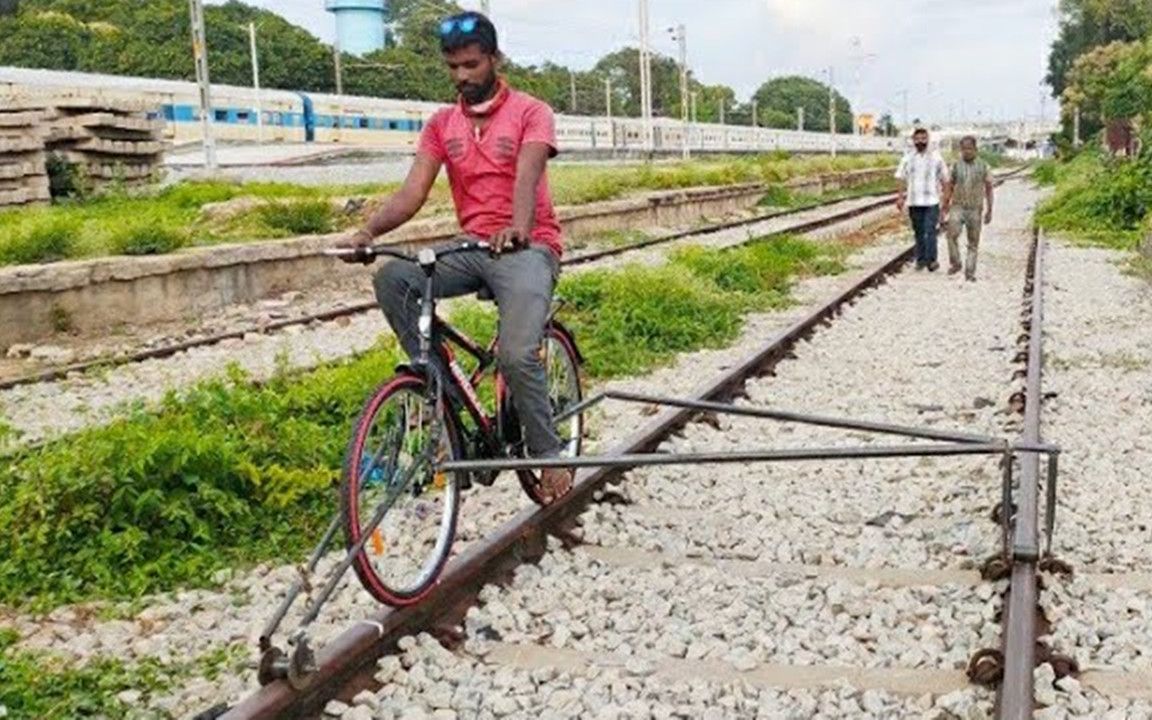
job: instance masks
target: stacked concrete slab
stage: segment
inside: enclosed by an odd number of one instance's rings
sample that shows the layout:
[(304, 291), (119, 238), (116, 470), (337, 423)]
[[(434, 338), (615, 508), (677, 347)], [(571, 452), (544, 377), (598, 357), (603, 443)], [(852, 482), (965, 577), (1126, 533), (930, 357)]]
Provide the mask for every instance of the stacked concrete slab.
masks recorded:
[(63, 160), (80, 168), (96, 189), (112, 180), (134, 185), (149, 181), (161, 162), (164, 145), (160, 139), (164, 121), (148, 118), (146, 107), (141, 103), (118, 102), (114, 104), (105, 100), (81, 98), (55, 101), (45, 113), (47, 149), (59, 155)]
[(164, 121), (148, 117), (148, 106), (138, 101), (100, 97), (77, 97), (44, 95), (5, 99), (0, 105), (6, 110), (0, 113), (0, 206), (50, 200), (47, 163), (50, 158), (74, 167), (89, 189), (97, 191), (114, 182), (131, 185), (149, 182), (160, 165), (165, 145), (160, 139)]
[(42, 115), (39, 111), (32, 109), (16, 109), (5, 106), (0, 112), (0, 207), (41, 203), (50, 201), (49, 181), (46, 170)]

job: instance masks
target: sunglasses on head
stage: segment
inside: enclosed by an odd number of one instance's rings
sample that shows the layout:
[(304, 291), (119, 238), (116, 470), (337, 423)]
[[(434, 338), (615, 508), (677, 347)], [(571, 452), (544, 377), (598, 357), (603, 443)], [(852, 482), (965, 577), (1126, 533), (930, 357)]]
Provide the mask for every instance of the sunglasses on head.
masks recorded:
[(440, 24), (440, 35), (447, 36), (456, 31), (466, 34), (471, 33), (477, 28), (477, 18), (472, 16), (464, 16), (445, 19)]

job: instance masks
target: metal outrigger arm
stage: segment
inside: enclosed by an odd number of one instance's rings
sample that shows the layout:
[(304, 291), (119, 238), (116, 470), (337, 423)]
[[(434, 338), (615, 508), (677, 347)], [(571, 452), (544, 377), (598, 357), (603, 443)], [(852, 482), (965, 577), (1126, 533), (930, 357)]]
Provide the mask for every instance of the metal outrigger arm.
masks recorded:
[[(583, 468), (601, 467), (626, 469), (644, 466), (861, 459), (877, 458), (988, 455), (1042, 454), (1053, 458), (1061, 452), (1057, 446), (1041, 443), (1011, 442), (986, 435), (924, 428), (760, 408), (742, 407), (727, 403), (687, 400), (620, 391), (603, 391), (569, 408), (555, 418), (557, 423), (608, 400), (614, 400), (697, 410), (709, 413), (724, 414), (862, 431), (941, 442), (882, 446), (868, 445), (704, 453), (647, 453), (620, 455), (581, 455), (575, 457), (447, 461), (434, 465), (440, 471), (487, 471), (538, 469), (550, 467)], [(1010, 473), (1005, 476), (1010, 485)]]

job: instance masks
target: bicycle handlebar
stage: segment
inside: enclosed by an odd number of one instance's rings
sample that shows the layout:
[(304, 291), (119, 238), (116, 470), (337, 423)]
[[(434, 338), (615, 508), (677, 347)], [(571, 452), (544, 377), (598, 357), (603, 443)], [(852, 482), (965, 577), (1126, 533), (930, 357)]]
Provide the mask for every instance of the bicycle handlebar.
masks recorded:
[(490, 243), (484, 241), (466, 242), (452, 248), (437, 251), (427, 248), (419, 250), (415, 255), (395, 249), (390, 245), (383, 244), (350, 248), (334, 248), (322, 250), (322, 255), (337, 257), (348, 262), (357, 262), (370, 265), (378, 256), (388, 256), (422, 265), (433, 264), (438, 258), (470, 251), (491, 249)]

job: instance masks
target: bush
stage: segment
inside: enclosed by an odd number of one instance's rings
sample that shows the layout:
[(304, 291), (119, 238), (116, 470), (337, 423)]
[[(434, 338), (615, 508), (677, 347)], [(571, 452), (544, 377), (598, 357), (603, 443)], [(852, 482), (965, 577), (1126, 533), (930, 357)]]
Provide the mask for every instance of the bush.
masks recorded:
[(76, 249), (76, 240), (79, 235), (81, 226), (78, 221), (60, 218), (45, 217), (23, 229), (18, 225), (7, 241), (0, 244), (0, 262), (7, 264), (33, 264), (54, 262), (72, 257)]
[(332, 231), (335, 219), (335, 213), (330, 203), (323, 199), (291, 202), (275, 202), (262, 206), (258, 210), (259, 216), (264, 225), (271, 229), (283, 231), (298, 235), (327, 233)]
[(1081, 238), (1117, 247), (1131, 248), (1152, 208), (1152, 156), (1146, 155), (1132, 160), (1106, 158), (1084, 154), (1072, 162), (1043, 172), (1049, 177), (1056, 177), (1057, 192), (1043, 204), (1037, 213), (1037, 222), (1045, 229), (1070, 232)]
[(177, 586), (206, 586), (214, 570), (275, 558), (293, 558), (315, 542), (335, 507), (334, 487), (351, 423), (370, 390), (391, 373), (397, 356), (388, 348), (351, 362), (321, 369), (301, 377), (281, 376), (256, 386), (239, 374), (192, 388), (182, 400), (170, 394), (154, 413), (142, 410), (103, 427), (95, 427), (40, 447), (23, 449), (0, 467), (0, 524), (6, 529), (0, 540), (0, 602), (49, 604), (89, 598), (129, 598)]

